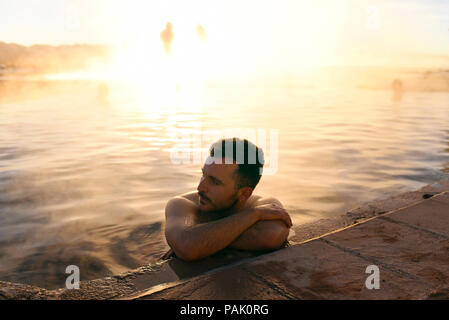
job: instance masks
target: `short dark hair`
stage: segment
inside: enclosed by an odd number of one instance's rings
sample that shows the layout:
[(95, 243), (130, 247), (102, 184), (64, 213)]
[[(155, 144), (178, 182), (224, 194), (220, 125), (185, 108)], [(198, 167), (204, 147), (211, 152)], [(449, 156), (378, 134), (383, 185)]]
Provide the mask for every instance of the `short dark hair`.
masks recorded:
[[(263, 171), (264, 157), (263, 150), (247, 140), (234, 137), (233, 138), (221, 139), (212, 144), (210, 148), (210, 156), (212, 157), (221, 155), (222, 159), (232, 159), (232, 163), (238, 163), (238, 168), (234, 174), (236, 178), (236, 189), (239, 189), (243, 187), (250, 187), (254, 189), (260, 180)], [(232, 149), (230, 148), (232, 142)]]

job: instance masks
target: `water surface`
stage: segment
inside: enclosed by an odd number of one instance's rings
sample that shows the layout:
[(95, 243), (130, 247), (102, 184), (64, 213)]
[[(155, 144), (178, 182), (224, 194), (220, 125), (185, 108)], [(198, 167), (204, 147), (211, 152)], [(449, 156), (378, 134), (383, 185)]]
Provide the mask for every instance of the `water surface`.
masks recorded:
[(275, 174), (264, 176), (256, 190), (257, 194), (277, 197), (290, 212), (295, 224), (340, 214), (364, 202), (418, 188), (441, 178), (449, 168), (449, 92), (407, 92), (401, 102), (392, 102), (390, 91), (307, 86), (299, 87), (208, 87), (202, 94), (190, 95), (183, 88), (167, 93), (110, 83), (106, 92), (97, 81), (0, 81), (0, 279), (37, 285), (48, 288), (63, 287), (66, 279), (65, 268), (71, 264), (80, 266), (82, 280), (92, 279), (120, 272), (155, 261), (168, 248), (163, 236), (164, 206), (169, 197), (195, 189), (199, 180), (201, 163), (176, 164), (172, 159), (174, 147), (193, 152), (199, 144), (204, 150), (213, 139), (207, 132), (238, 133), (240, 129), (278, 130), (278, 167)]

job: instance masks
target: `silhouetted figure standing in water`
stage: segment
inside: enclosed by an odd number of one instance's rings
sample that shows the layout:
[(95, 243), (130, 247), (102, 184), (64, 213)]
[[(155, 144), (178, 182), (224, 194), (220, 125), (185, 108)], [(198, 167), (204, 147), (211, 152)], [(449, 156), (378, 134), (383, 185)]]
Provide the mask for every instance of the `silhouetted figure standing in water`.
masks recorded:
[(164, 45), (165, 51), (167, 55), (170, 54), (171, 50), (171, 44), (173, 40), (174, 36), (172, 29), (172, 25), (169, 21), (166, 25), (165, 29), (160, 33), (160, 38)]
[(401, 80), (397, 79), (395, 79), (392, 83), (393, 94), (392, 99), (393, 102), (399, 102), (402, 100), (403, 92), (403, 85)]
[(107, 106), (108, 104), (109, 92), (109, 88), (107, 84), (103, 83), (102, 83), (98, 85), (97, 92), (98, 90), (97, 98), (100, 104)]
[(206, 31), (202, 25), (198, 24), (196, 30), (197, 35), (202, 42), (208, 41), (207, 40), (207, 35)]

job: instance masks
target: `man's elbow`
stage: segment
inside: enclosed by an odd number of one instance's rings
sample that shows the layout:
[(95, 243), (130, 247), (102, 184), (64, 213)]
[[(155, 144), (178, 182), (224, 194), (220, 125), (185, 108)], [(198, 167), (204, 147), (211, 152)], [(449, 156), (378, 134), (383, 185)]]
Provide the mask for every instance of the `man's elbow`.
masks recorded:
[(181, 260), (188, 262), (192, 262), (198, 260), (199, 260), (199, 258), (193, 254), (188, 252), (182, 252), (178, 250), (178, 252), (177, 252), (174, 250), (177, 257)]
[(198, 251), (191, 247), (186, 246), (182, 246), (181, 249), (182, 250), (178, 250), (179, 254), (178, 253), (177, 255), (175, 250), (174, 250), (177, 257), (182, 260), (188, 262), (193, 262), (199, 260), (200, 260), (205, 257), (201, 255), (200, 255)]
[(287, 239), (289, 234), (289, 228), (285, 226), (279, 226), (269, 234), (269, 235), (266, 239), (267, 241), (265, 245), (267, 250), (275, 250), (281, 248)]
[(166, 237), (168, 243), (175, 254), (177, 258), (178, 258), (184, 261), (190, 262), (198, 260), (201, 258), (195, 252), (189, 245), (186, 241), (169, 241), (169, 237)]
[(176, 256), (176, 257), (184, 261), (189, 262), (195, 261), (201, 259), (196, 254), (187, 248), (177, 246), (173, 246), (171, 247), (174, 252)]

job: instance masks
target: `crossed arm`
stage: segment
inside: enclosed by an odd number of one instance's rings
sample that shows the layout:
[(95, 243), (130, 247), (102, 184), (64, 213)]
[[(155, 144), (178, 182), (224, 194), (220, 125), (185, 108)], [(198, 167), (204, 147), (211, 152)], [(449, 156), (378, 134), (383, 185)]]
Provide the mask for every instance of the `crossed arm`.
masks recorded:
[(228, 247), (246, 250), (271, 250), (279, 248), (288, 237), (291, 220), (288, 214), (277, 200), (273, 199), (263, 202), (261, 206), (244, 210), (227, 217), (214, 221), (195, 225), (195, 218), (196, 206), (190, 200), (180, 197), (175, 197), (168, 202), (166, 208), (166, 222), (165, 233), (168, 244), (179, 258), (188, 261), (192, 261), (201, 259)]

